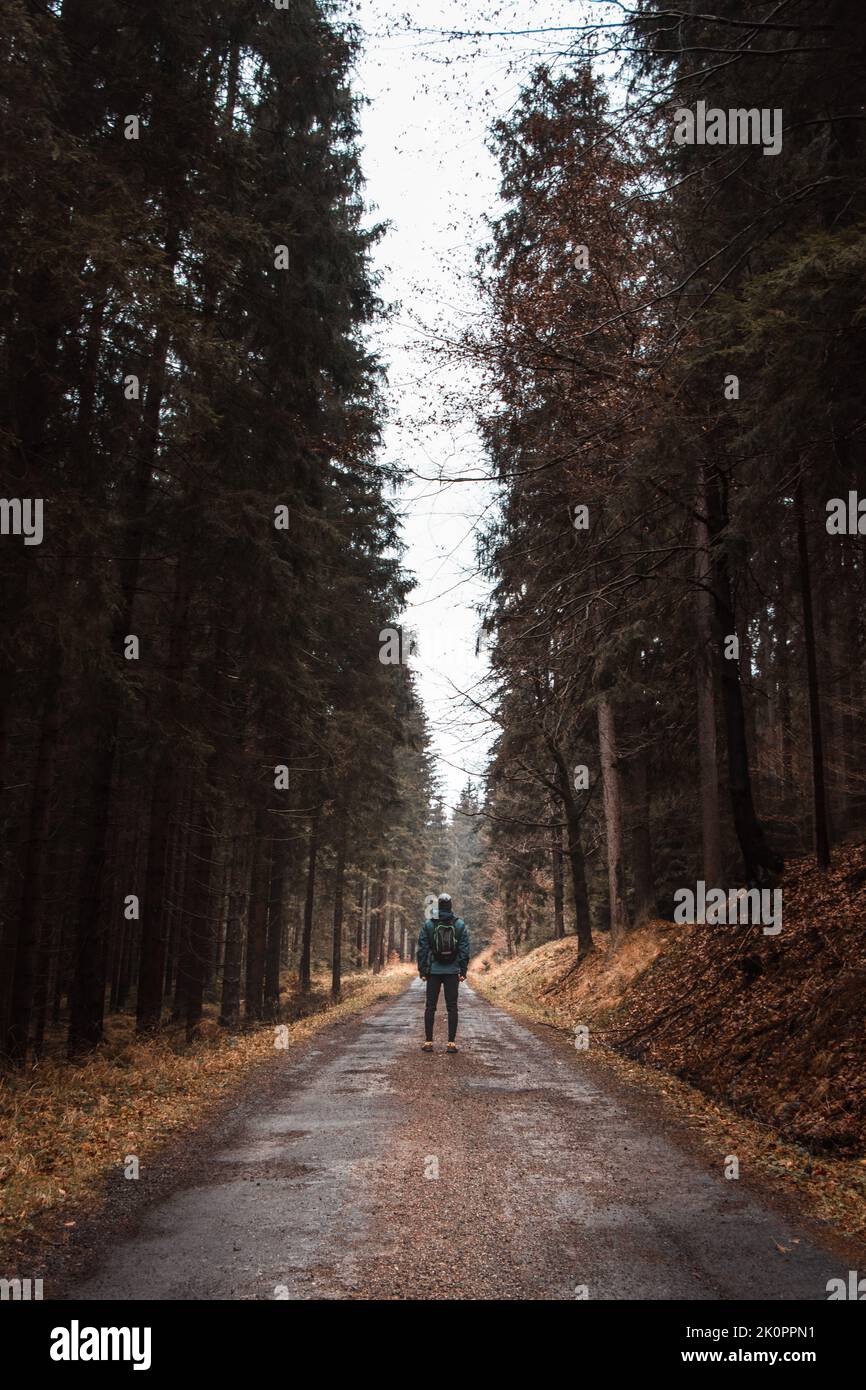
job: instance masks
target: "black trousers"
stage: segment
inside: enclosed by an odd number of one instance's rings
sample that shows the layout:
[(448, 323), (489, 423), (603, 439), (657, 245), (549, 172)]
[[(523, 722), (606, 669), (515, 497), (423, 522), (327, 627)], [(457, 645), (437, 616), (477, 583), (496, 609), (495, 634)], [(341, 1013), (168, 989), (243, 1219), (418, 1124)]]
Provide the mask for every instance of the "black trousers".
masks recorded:
[(424, 1017), (426, 1041), (432, 1041), (433, 1034), (434, 1019), (441, 985), (444, 989), (448, 1020), (448, 1041), (453, 1042), (456, 1036), (458, 1020), (458, 1008), (457, 1004), (459, 983), (458, 973), (441, 975), (428, 975), (426, 990), (426, 1005)]

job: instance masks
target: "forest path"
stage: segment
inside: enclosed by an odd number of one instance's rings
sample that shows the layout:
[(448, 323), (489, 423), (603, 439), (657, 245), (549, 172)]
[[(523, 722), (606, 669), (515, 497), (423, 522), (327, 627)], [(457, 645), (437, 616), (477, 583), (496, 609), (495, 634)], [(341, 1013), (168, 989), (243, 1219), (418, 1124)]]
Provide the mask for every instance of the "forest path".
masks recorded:
[[(125, 1230), (107, 1230), (110, 1212), (101, 1218), (99, 1249), (87, 1277), (66, 1288), (67, 1297), (94, 1299), (448, 1298), (573, 1299), (582, 1285), (590, 1299), (826, 1299), (826, 1282), (847, 1272), (821, 1236), (807, 1235), (744, 1181), (725, 1181), (722, 1153), (711, 1169), (665, 1102), (617, 1079), (559, 1035), (523, 1024), (461, 986), (460, 1054), (444, 1053), (444, 1013), (437, 1016), (437, 1047), (431, 1056), (419, 1052), (424, 989), (417, 980), (404, 993), (274, 1059), (252, 1077), (230, 1121), (190, 1133), (182, 1162), (166, 1179), (157, 1162), (134, 1184), (118, 1182), (114, 1206), (126, 1206)], [(130, 1187), (139, 1208), (129, 1217)]]

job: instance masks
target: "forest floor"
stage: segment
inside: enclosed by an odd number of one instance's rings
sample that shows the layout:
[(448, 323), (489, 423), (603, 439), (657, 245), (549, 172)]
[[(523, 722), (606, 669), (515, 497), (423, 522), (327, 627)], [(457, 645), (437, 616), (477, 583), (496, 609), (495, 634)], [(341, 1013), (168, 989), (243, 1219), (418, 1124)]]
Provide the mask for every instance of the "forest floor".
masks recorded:
[(467, 988), (460, 990), (460, 1052), (444, 1054), (444, 1017), (437, 1018), (437, 1049), (427, 1056), (419, 1050), (424, 992), (418, 980), (401, 992), (261, 1063), (206, 1121), (178, 1133), (133, 1183), (116, 1171), (97, 1210), (54, 1248), (43, 1247), (39, 1268), (18, 1266), (13, 1275), (43, 1277), (45, 1299), (411, 1300), (416, 1299), (684, 1299), (827, 1300), (828, 1282), (864, 1265), (864, 1244), (838, 1240), (826, 1224), (806, 1221), (744, 1161), (739, 1181), (725, 1178), (725, 1136), (709, 1146), (705, 1129), (642, 1083), (616, 1074), (596, 1054), (576, 1050), (562, 1033), (514, 1018)]
[(135, 1018), (124, 1013), (108, 1016), (104, 1044), (82, 1064), (69, 1063), (63, 1055), (61, 1034), (48, 1038), (48, 1056), (21, 1073), (5, 1074), (0, 1082), (0, 1258), (14, 1258), (16, 1251), (38, 1249), (40, 1241), (56, 1242), (59, 1230), (74, 1233), (81, 1210), (92, 1208), (109, 1173), (123, 1170), (129, 1155), (144, 1163), (153, 1159), (170, 1136), (203, 1119), (244, 1082), (252, 1069), (274, 1055), (275, 1048), (291, 1050), (302, 1040), (404, 987), (412, 967), (394, 964), (380, 975), (363, 971), (345, 978), (339, 1004), (330, 999), (330, 973), (314, 975), (310, 994), (300, 995), (294, 975), (283, 979), (281, 1021), (286, 1030), (277, 1037), (274, 1023), (231, 1032), (218, 1026), (216, 1004), (209, 1005), (194, 1042), (186, 1044), (184, 1026), (166, 1026), (156, 1038), (144, 1039), (135, 1033)]
[(474, 982), (492, 1001), (573, 1035), (578, 1024), (588, 1029), (588, 1043), (627, 1074), (640, 1075), (688, 1109), (704, 1112), (712, 1130), (719, 1122), (730, 1131), (731, 1153), (741, 1153), (747, 1135), (750, 1155), (769, 1174), (796, 1188), (808, 1207), (846, 1231), (866, 1231), (866, 845), (839, 847), (828, 874), (819, 874), (811, 860), (792, 861), (783, 880), (783, 929), (777, 937), (763, 935), (759, 926), (683, 926), (656, 919), (630, 933), (622, 948), (613, 954), (604, 935), (597, 938), (597, 950), (579, 966), (575, 937), (552, 942), (514, 960), (496, 964), (490, 951), (474, 961)]

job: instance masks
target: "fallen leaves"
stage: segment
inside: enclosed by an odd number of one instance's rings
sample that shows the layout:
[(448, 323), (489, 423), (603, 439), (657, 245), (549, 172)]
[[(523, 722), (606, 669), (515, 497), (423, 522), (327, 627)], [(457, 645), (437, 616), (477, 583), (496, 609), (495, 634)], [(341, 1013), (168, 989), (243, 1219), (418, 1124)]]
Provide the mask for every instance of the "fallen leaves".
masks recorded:
[[(133, 1032), (134, 1020), (117, 1016), (106, 1044), (81, 1066), (58, 1059), (40, 1061), (22, 1074), (5, 1075), (0, 1083), (0, 1241), (12, 1240), (31, 1225), (32, 1218), (61, 1204), (69, 1206), (94, 1196), (106, 1171), (123, 1164), (126, 1155), (134, 1154), (141, 1160), (151, 1157), (168, 1135), (198, 1122), (257, 1065), (275, 1055), (273, 1024), (230, 1036), (216, 1027), (207, 1037), (186, 1047), (172, 1031), (144, 1040)], [(365, 971), (344, 981), (344, 997), (338, 1005), (330, 1004), (325, 977), (316, 981), (312, 1002), (304, 1002), (305, 1016), (286, 1022), (290, 1047), (328, 1025), (404, 988), (409, 967), (399, 966), (376, 976)], [(64, 1220), (66, 1230), (77, 1226), (75, 1219)]]

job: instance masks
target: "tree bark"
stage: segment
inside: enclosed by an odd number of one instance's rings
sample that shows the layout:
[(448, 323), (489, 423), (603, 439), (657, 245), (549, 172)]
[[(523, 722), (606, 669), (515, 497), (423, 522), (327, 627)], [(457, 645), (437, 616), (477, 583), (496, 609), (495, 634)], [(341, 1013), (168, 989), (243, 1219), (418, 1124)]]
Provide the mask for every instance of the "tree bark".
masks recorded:
[(611, 939), (614, 947), (621, 944), (629, 927), (622, 854), (622, 808), (621, 785), (619, 774), (614, 713), (611, 701), (606, 693), (600, 693), (597, 706), (598, 728), (607, 849)]
[(348, 816), (345, 809), (341, 809), (337, 835), (332, 935), (332, 968), (331, 997), (334, 1002), (339, 1001), (341, 995), (342, 939), (344, 899), (344, 884), (348, 834)]
[(269, 907), (268, 912), (264, 990), (264, 1018), (273, 1021), (278, 1020), (280, 1013), (280, 957), (283, 928), (283, 898), (288, 845), (281, 836), (285, 833), (281, 825), (271, 838)]
[(249, 882), (250, 864), (244, 840), (235, 840), (230, 884), (223, 971), (221, 1005), (219, 1022), (223, 1027), (237, 1029), (240, 1019), (241, 971), (243, 944), (243, 927), (246, 886)]
[[(116, 691), (102, 678), (100, 696), (101, 722), (91, 781), (90, 818), (82, 870), (80, 897), (73, 954), (74, 968), (71, 997), (68, 1050), (71, 1057), (97, 1046), (102, 1039), (106, 972), (106, 927), (103, 915), (104, 878), (121, 710)], [(135, 478), (120, 546), (118, 583), (121, 599), (111, 631), (110, 650), (115, 661), (122, 661), (121, 648), (124, 637), (131, 631), (144, 543), (148, 500), (151, 492), (171, 337), (169, 324), (164, 321), (156, 331), (142, 418)], [(166, 237), (165, 254), (168, 275), (173, 277), (178, 253), (178, 232), (173, 226)]]
[[(177, 762), (175, 749), (168, 743), (159, 750), (153, 781), (149, 834), (143, 895), (145, 907), (141, 925), (141, 949), (136, 1016), (137, 1030), (145, 1032), (158, 1028), (161, 1020), (166, 958), (169, 934), (168, 886), (173, 794), (176, 782)], [(188, 562), (182, 554), (175, 569), (168, 658), (164, 696), (172, 691), (177, 695), (180, 691), (188, 658), (189, 605), (191, 588)]]
[(13, 976), (10, 1019), (5, 1051), (14, 1064), (23, 1065), (27, 1052), (34, 995), (36, 961), (43, 910), (47, 872), (45, 854), (48, 832), (51, 793), (59, 731), (59, 669), (52, 678), (43, 711), (23, 861), (23, 881)]
[(320, 807), (317, 805), (312, 813), (309, 836), (307, 877), (302, 945), (298, 979), (301, 992), (305, 994), (309, 993), (311, 986), (311, 948), (315, 894), (316, 867), (319, 841)]
[(361, 969), (363, 964), (363, 938), (366, 892), (366, 879), (364, 875), (359, 875), (359, 887), (357, 895), (358, 907), (355, 936), (355, 961), (357, 969)]
[(551, 849), (554, 910), (554, 939), (562, 939), (565, 933), (564, 920), (564, 894), (563, 869), (562, 828), (558, 822), (552, 826), (552, 845)]
[(647, 753), (642, 747), (635, 755), (632, 767), (632, 829), (631, 836), (634, 873), (634, 909), (636, 922), (645, 921), (655, 913), (655, 889), (653, 871), (652, 848), (650, 816), (651, 812), (651, 802), (647, 772)]
[(710, 528), (714, 607), (719, 651), (719, 665), (727, 742), (729, 787), (734, 823), (742, 855), (747, 884), (760, 887), (784, 868), (784, 860), (767, 842), (764, 830), (755, 812), (749, 768), (745, 718), (738, 662), (723, 656), (724, 639), (737, 631), (731, 591), (729, 566), (725, 545), (724, 531), (728, 522), (724, 480), (718, 472), (708, 483), (708, 511)]
[(377, 935), (378, 923), (378, 904), (380, 900), (381, 888), (380, 876), (377, 872), (375, 879), (368, 880), (367, 925), (367, 968), (374, 970), (378, 951), (378, 939)]
[(514, 945), (512, 927), (511, 894), (506, 892), (504, 896), (504, 908), (506, 947), (507, 956), (510, 960), (514, 955)]
[(580, 816), (564, 758), (556, 746), (550, 744), (555, 764), (557, 786), (564, 813), (566, 824), (567, 854), (571, 879), (575, 916), (575, 931), (579, 944), (578, 959), (582, 958), (594, 949), (586, 881), (585, 862), (581, 839)]
[(711, 579), (711, 565), (709, 544), (709, 529), (706, 517), (707, 498), (702, 471), (697, 507), (699, 515), (696, 525), (696, 577), (699, 587), (696, 607), (697, 619), (697, 660), (696, 664), (697, 720), (702, 829), (702, 864), (704, 881), (711, 886), (721, 886), (722, 864), (718, 766), (716, 732), (715, 683), (716, 644), (714, 639), (712, 594), (709, 590)]
[(244, 1014), (247, 1021), (256, 1022), (262, 1020), (267, 924), (270, 878), (269, 842), (266, 832), (266, 813), (260, 808), (256, 815), (255, 824), (252, 879), (251, 883), (247, 949)]
[(206, 807), (202, 805), (199, 812), (200, 821), (192, 836), (190, 873), (187, 878), (185, 906), (187, 923), (186, 952), (184, 961), (185, 983), (183, 994), (187, 1041), (191, 1040), (202, 1017), (205, 980), (215, 927), (213, 896), (213, 886), (216, 867), (212, 860), (214, 840), (207, 822)]
[(830, 843), (827, 812), (823, 742), (821, 725), (819, 683), (817, 667), (811, 584), (803, 482), (801, 477), (797, 483), (795, 495), (797, 522), (798, 550), (806, 661), (812, 767), (814, 835), (816, 860), (819, 869), (826, 870), (830, 864)]

